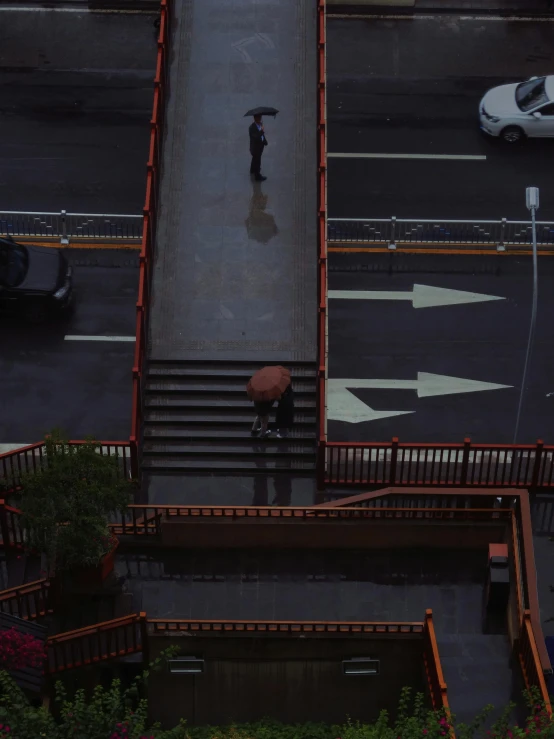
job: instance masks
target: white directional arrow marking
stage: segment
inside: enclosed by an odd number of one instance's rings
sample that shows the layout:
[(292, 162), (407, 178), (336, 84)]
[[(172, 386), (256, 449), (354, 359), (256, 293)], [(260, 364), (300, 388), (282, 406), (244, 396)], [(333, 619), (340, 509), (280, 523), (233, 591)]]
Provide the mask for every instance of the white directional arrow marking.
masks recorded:
[(465, 291), (414, 284), (412, 292), (386, 291), (328, 290), (328, 297), (337, 299), (364, 300), (396, 300), (411, 301), (414, 308), (423, 308), (493, 301), (506, 299), (504, 297), (494, 296)]
[(415, 411), (375, 411), (353, 395), (348, 388), (355, 389), (405, 389), (416, 390), (419, 398), (426, 397), (502, 389), (508, 388), (513, 386), (471, 380), (422, 372), (418, 372), (417, 380), (355, 379), (327, 379), (327, 416), (329, 420), (338, 420), (354, 423), (376, 420), (394, 416), (407, 414)]

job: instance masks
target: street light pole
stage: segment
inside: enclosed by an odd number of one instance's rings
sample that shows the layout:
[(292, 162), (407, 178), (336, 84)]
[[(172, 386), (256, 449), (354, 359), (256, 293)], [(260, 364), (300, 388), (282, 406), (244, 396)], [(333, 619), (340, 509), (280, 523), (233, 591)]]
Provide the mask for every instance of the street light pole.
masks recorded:
[(528, 368), (533, 345), (536, 323), (538, 296), (538, 275), (537, 252), (536, 225), (536, 211), (539, 207), (539, 189), (535, 187), (530, 187), (526, 189), (526, 202), (527, 208), (531, 211), (532, 223), (533, 259), (533, 284), (532, 307), (531, 318), (529, 330), (527, 348), (522, 378), (518, 408), (513, 440), (514, 446), (517, 442), (517, 439), (526, 384)]

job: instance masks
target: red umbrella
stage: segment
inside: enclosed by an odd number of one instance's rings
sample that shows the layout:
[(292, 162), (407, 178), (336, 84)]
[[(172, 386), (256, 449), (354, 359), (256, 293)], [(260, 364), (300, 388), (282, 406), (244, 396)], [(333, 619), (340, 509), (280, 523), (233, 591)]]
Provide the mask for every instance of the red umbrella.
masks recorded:
[(247, 385), (247, 393), (249, 398), (254, 401), (265, 401), (278, 399), (290, 384), (291, 380), (289, 370), (281, 366), (266, 366), (255, 373), (249, 381)]

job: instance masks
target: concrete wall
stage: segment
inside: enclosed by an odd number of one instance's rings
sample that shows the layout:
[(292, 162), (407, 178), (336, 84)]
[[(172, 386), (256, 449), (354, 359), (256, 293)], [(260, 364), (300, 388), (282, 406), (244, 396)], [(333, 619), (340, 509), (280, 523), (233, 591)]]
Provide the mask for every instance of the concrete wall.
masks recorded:
[[(415, 691), (425, 692), (423, 665), (423, 637), (419, 635), (381, 637), (316, 637), (300, 638), (296, 636), (209, 636), (184, 634), (180, 637), (151, 637), (149, 641), (150, 656), (154, 657), (170, 644), (177, 644), (183, 654), (205, 658), (205, 672), (201, 676), (171, 675), (167, 669), (150, 675), (148, 693), (152, 720), (159, 720), (169, 727), (184, 717), (189, 724), (224, 724), (233, 721), (248, 721), (271, 717), (287, 722), (319, 721), (344, 722), (349, 715), (352, 719), (374, 720), (381, 709), (386, 708), (394, 714), (402, 686), (411, 685)], [(376, 676), (344, 676), (342, 669), (342, 659), (365, 655), (380, 660), (381, 675)]]

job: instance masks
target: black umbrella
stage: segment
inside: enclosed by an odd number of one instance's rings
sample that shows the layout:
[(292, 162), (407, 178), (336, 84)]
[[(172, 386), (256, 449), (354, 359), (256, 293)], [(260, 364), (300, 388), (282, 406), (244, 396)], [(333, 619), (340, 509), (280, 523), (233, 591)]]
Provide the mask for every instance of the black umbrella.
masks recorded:
[(246, 113), (244, 117), (260, 115), (267, 115), (275, 117), (279, 111), (271, 107), (261, 106), (250, 110)]

